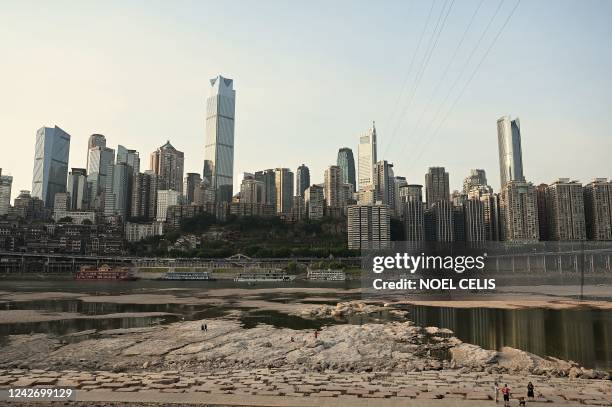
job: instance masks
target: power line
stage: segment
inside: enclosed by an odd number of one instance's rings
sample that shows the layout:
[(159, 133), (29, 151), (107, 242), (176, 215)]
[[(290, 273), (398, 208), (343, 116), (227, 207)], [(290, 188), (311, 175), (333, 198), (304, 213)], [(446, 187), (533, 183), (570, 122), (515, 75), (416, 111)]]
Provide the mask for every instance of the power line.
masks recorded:
[(461, 48), (469, 31), (473, 24), (477, 15), (485, 0), (481, 0), (472, 15), (468, 24), (463, 32), (461, 37), (442, 75), (433, 90), (428, 101), (427, 102), (412, 130), (409, 132), (407, 137), (403, 144), (402, 153), (420, 124), (434, 97), (447, 75), (457, 56), (458, 52)]
[(399, 127), (400, 127), (404, 117), (413, 100), (424, 73), (428, 65), (434, 51), (451, 10), (454, 4), (455, 0), (452, 0), (445, 14), (446, 7), (448, 3), (448, 0), (446, 0), (441, 9), (439, 17), (433, 30), (421, 63), (420, 68), (417, 72), (411, 94), (400, 116), (392, 133), (392, 135), (383, 155), (386, 155), (389, 147), (392, 143)]
[[(477, 41), (463, 65), (454, 81), (443, 100), (440, 104), (436, 112), (428, 124), (424, 133), (428, 133), (442, 112), (443, 108), (466, 71), (472, 59), (479, 48), (490, 28), (493, 22), (504, 4), (505, 0), (501, 0)], [(418, 141), (415, 149), (420, 148), (426, 137), (421, 137)], [(403, 150), (406, 146), (405, 144)]]
[[(483, 55), (478, 64), (472, 73), (470, 77), (453, 103), (451, 107), (432, 135), (432, 138), (436, 136), (438, 132), (444, 123), (449, 117), (460, 99), (465, 91), (476, 75), (482, 64), (489, 54), (491, 50), (499, 38), (520, 4), (521, 0), (518, 0), (508, 16), (494, 38), (492, 42)], [(415, 159), (415, 161), (419, 159), (428, 144), (428, 142), (419, 153)], [(431, 142), (431, 139), (427, 140)]]

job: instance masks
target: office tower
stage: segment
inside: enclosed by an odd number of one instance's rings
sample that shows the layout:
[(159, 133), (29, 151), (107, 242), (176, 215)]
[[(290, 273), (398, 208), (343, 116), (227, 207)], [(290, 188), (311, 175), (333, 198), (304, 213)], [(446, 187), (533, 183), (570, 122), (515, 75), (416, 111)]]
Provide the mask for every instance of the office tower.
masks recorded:
[(31, 196), (30, 191), (25, 190), (21, 190), (19, 195), (15, 198), (13, 209), (17, 217), (26, 220), (39, 220), (45, 217), (44, 203), (40, 198)]
[(343, 202), (344, 195), (342, 189), (343, 182), (342, 181), (342, 169), (338, 166), (332, 165), (325, 170), (324, 177), (324, 190), (326, 206), (330, 208), (340, 208), (344, 206), (344, 200)]
[(413, 196), (406, 195), (402, 201), (400, 208), (402, 208), (402, 216), (404, 223), (405, 239), (409, 242), (420, 242), (425, 240), (425, 223), (423, 203), (420, 198), (417, 199)]
[(43, 127), (38, 130), (36, 136), (32, 191), (32, 196), (40, 198), (47, 207), (52, 207), (54, 203), (54, 197), (56, 193), (65, 192), (67, 180), (70, 143), (70, 135), (57, 126), (52, 128), (48, 127)]
[(586, 240), (586, 234), (583, 190), (581, 182), (576, 181), (571, 181), (567, 178), (561, 178), (551, 184), (546, 189), (546, 205), (548, 213), (549, 228), (551, 240), (561, 241), (568, 240)]
[(304, 197), (305, 209), (308, 219), (313, 220), (318, 220), (324, 217), (325, 209), (325, 203), (324, 188), (320, 186), (316, 185), (312, 185), (306, 189), (304, 193)]
[(537, 241), (539, 238), (539, 231), (537, 211), (537, 195), (536, 190), (533, 184), (521, 181), (510, 181), (502, 187), (500, 198), (500, 218), (501, 222), (503, 239), (509, 241)]
[(470, 169), (470, 175), (464, 179), (463, 186), (463, 192), (466, 196), (472, 188), (480, 186), (488, 186), (485, 170), (483, 169)]
[(70, 195), (71, 199), (71, 208), (76, 211), (83, 211), (88, 209), (88, 189), (87, 174), (85, 168), (72, 168), (72, 169), (68, 176), (68, 180), (67, 191)]
[(464, 194), (464, 193), (457, 190), (454, 190), (451, 195), (451, 201), (453, 205), (454, 206), (458, 207), (463, 206), (463, 205), (468, 198), (467, 194)]
[(549, 185), (545, 184), (541, 184), (536, 187), (536, 197), (538, 214), (539, 236), (540, 240), (545, 241), (551, 240), (550, 235), (549, 227), (550, 223), (548, 217), (548, 208), (547, 206), (546, 191)]
[(401, 216), (401, 197), (400, 190), (404, 187), (408, 185), (406, 178), (402, 176), (395, 176), (393, 181), (394, 193), (393, 191), (394, 201), (394, 206), (395, 212), (394, 212), (396, 216)]
[(130, 192), (130, 180), (133, 175), (132, 168), (125, 161), (108, 167), (108, 171), (104, 197), (104, 216), (120, 216), (124, 222), (127, 218), (131, 209), (131, 200), (132, 196)]
[(254, 175), (255, 174), (245, 173), (241, 184), (240, 195), (240, 203), (259, 204), (264, 204), (264, 182), (256, 179)]
[(202, 179), (199, 173), (187, 173), (184, 179), (183, 191), (185, 200), (185, 204), (192, 204), (194, 201), (194, 192), (196, 187), (202, 183)]
[(124, 163), (128, 165), (132, 170), (133, 175), (140, 173), (140, 161), (139, 154), (136, 150), (130, 149), (126, 149), (123, 145), (118, 145), (117, 151), (117, 155), (116, 159), (117, 163)]
[(351, 149), (347, 147), (344, 147), (339, 150), (337, 157), (337, 166), (341, 167), (343, 178), (343, 183), (352, 185), (353, 191), (357, 191), (355, 169), (355, 163), (353, 153)]
[(435, 241), (440, 242), (451, 242), (455, 241), (454, 213), (452, 205), (449, 200), (440, 200), (431, 205), (431, 207), (435, 231)]
[(372, 185), (374, 181), (374, 166), (377, 161), (377, 136), (374, 121), (372, 127), (364, 134), (360, 136), (360, 142), (358, 148), (358, 185), (360, 191), (368, 185)]
[(389, 208), (385, 205), (353, 205), (348, 207), (347, 229), (348, 233), (348, 248), (353, 250), (366, 249), (373, 249), (388, 248), (390, 245), (390, 221)]
[(585, 211), (586, 229), (588, 238), (594, 240), (612, 240), (612, 181), (608, 182), (606, 178), (596, 178), (590, 183), (584, 186), (584, 197)]
[(492, 192), (487, 192), (476, 196), (483, 205), (483, 210), (484, 216), (486, 240), (489, 241), (500, 241), (502, 237), (501, 234), (500, 214), (499, 199), (499, 195)]
[(463, 205), (465, 232), (465, 241), (470, 242), (483, 242), (487, 240), (487, 234), (485, 220), (484, 204), (477, 198), (472, 198), (465, 201)]
[(393, 169), (393, 164), (388, 163), (385, 159), (376, 163), (374, 169), (374, 179), (375, 201), (383, 204), (389, 206), (390, 213), (394, 211), (395, 203), (394, 190), (395, 192), (395, 185)]
[(518, 118), (512, 120), (510, 116), (505, 116), (497, 120), (498, 141), (501, 189), (510, 181), (514, 181), (525, 182), (523, 170), (520, 123)]
[(13, 177), (8, 175), (2, 175), (2, 170), (0, 167), (0, 216), (8, 214), (10, 207), (11, 191), (12, 187)]
[(426, 208), (424, 211), (424, 230), (425, 240), (428, 242), (436, 242), (436, 227), (434, 215), (433, 208)]
[(180, 193), (177, 191), (169, 189), (171, 190), (157, 190), (157, 210), (156, 217), (157, 221), (166, 221), (166, 217), (168, 212), (168, 208), (172, 206), (179, 205), (180, 201)]
[(421, 202), (423, 201), (422, 196), (422, 185), (414, 184), (408, 184), (399, 188), (399, 193), (401, 202), (413, 201), (417, 201)]
[(216, 192), (217, 202), (231, 202), (233, 194), (234, 141), (235, 105), (235, 91), (233, 87), (233, 80), (218, 76), (210, 80), (210, 92), (207, 99), (206, 116), (205, 159), (203, 177)]
[(276, 177), (274, 169), (266, 169), (268, 170), (259, 171), (255, 172), (255, 179), (262, 182), (264, 187), (264, 204), (276, 206)]
[(298, 167), (296, 174), (296, 196), (302, 196), (305, 190), (310, 184), (310, 177), (309, 168), (303, 164)]
[(216, 203), (215, 202), (215, 191), (203, 181), (194, 188), (194, 203), (192, 204), (202, 206)]
[(307, 215), (305, 208), (305, 200), (304, 196), (294, 196), (292, 205), (291, 214), (291, 219), (296, 222), (306, 219)]
[(102, 211), (104, 208), (104, 193), (106, 189), (107, 176), (110, 166), (113, 166), (115, 162), (115, 152), (113, 149), (106, 147), (106, 142), (103, 135), (92, 135), (90, 138), (90, 147), (88, 151), (87, 166), (87, 173), (89, 204), (90, 208)]
[(150, 168), (158, 177), (159, 189), (171, 189), (182, 194), (183, 190), (184, 153), (177, 150), (167, 140), (167, 143), (160, 147), (150, 155)]
[(288, 215), (290, 214), (293, 201), (293, 173), (287, 168), (278, 168), (275, 170), (276, 208), (277, 214), (283, 214)]
[(430, 167), (427, 174), (425, 176), (426, 198), (426, 203), (428, 208), (432, 207), (433, 204), (437, 202), (444, 201), (448, 202), (450, 198), (449, 177), (448, 171), (447, 173), (444, 167)]
[(371, 205), (375, 204), (375, 190), (373, 184), (369, 184), (364, 186), (361, 190), (357, 192), (357, 203), (360, 205)]

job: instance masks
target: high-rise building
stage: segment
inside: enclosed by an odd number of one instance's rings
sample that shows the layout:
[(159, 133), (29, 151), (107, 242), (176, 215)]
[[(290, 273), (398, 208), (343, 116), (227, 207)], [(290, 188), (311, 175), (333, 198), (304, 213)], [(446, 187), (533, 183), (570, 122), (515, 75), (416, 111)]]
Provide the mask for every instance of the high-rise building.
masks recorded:
[(65, 192), (67, 180), (70, 143), (70, 135), (57, 126), (52, 128), (48, 127), (43, 127), (38, 130), (36, 136), (32, 191), (32, 196), (40, 198), (47, 207), (52, 207), (54, 203), (54, 197), (56, 193)]
[(465, 222), (466, 216), (463, 204), (460, 206), (455, 206), (451, 204), (452, 208), (453, 226), (453, 234), (455, 242), (466, 242), (466, 227)]
[(400, 207), (401, 209), (405, 232), (405, 241), (418, 242), (425, 240), (424, 219), (424, 209), (422, 199), (421, 185), (410, 184), (400, 188)]
[(332, 165), (325, 170), (324, 177), (324, 190), (326, 206), (329, 208), (342, 208), (345, 202), (342, 200), (345, 198), (342, 189), (343, 182), (342, 181), (342, 169), (338, 166)]
[(296, 177), (296, 196), (303, 196), (303, 194), (306, 189), (310, 184), (310, 174), (309, 169), (304, 163), (297, 168)]
[(88, 186), (86, 169), (82, 168), (72, 168), (72, 169), (68, 176), (68, 180), (67, 191), (70, 195), (71, 199), (71, 208), (76, 211), (83, 211), (89, 208), (88, 199)]
[(127, 164), (132, 170), (133, 175), (140, 173), (140, 161), (139, 154), (136, 150), (128, 149), (121, 145), (118, 145), (117, 152), (116, 160), (118, 164), (123, 163)]
[(547, 184), (541, 184), (536, 187), (536, 195), (538, 214), (539, 236), (540, 240), (545, 241), (551, 240), (549, 228), (550, 224), (548, 217), (548, 211), (546, 193), (548, 186)]
[(465, 232), (465, 240), (468, 242), (483, 242), (487, 240), (487, 235), (484, 206), (483, 202), (477, 198), (472, 198), (465, 201), (463, 205)]
[(277, 168), (275, 171), (276, 205), (276, 210), (277, 214), (281, 214), (290, 215), (293, 201), (293, 187), (294, 177), (292, 172), (287, 168)]
[(576, 181), (571, 181), (567, 178), (561, 178), (551, 184), (546, 189), (546, 205), (548, 213), (550, 236), (552, 240), (562, 241), (567, 240), (586, 240), (586, 234), (583, 190), (581, 182)]
[(132, 191), (131, 210), (131, 217), (151, 220), (155, 219), (157, 203), (157, 192), (158, 188), (157, 183), (157, 175), (151, 171), (146, 171), (146, 172), (135, 175)]
[(312, 185), (305, 190), (304, 195), (305, 209), (308, 219), (313, 220), (318, 220), (324, 217), (325, 209), (325, 203), (324, 188), (320, 186), (316, 185)]
[(425, 176), (426, 200), (427, 206), (429, 209), (436, 202), (444, 201), (448, 202), (450, 199), (449, 174), (446, 172), (444, 167), (430, 167), (427, 174)]
[(106, 141), (103, 135), (95, 134), (90, 136), (87, 163), (87, 174), (89, 205), (89, 209), (104, 210), (104, 195), (106, 188), (107, 176), (110, 166), (115, 165), (115, 152), (113, 149), (106, 147)]
[(150, 168), (158, 177), (159, 189), (171, 189), (182, 194), (183, 190), (184, 153), (177, 150), (167, 140), (167, 143), (160, 147), (150, 155)]
[(483, 169), (470, 169), (470, 175), (464, 179), (463, 186), (463, 194), (467, 195), (472, 188), (480, 186), (488, 186), (485, 170)]
[(533, 184), (521, 181), (510, 181), (502, 187), (500, 198), (500, 215), (502, 230), (501, 236), (507, 241), (535, 241), (539, 240), (539, 232), (536, 189)]
[(358, 184), (359, 190), (363, 190), (366, 186), (374, 184), (374, 166), (377, 161), (377, 138), (375, 126), (374, 122), (371, 128), (364, 134), (360, 136), (360, 142), (358, 148)]
[(54, 199), (54, 203), (53, 207), (55, 212), (67, 212), (73, 209), (71, 206), (71, 198), (69, 193), (65, 192), (56, 193)]
[(13, 210), (17, 217), (27, 220), (39, 220), (45, 218), (44, 202), (40, 198), (31, 196), (30, 191), (25, 190), (21, 190), (19, 195), (15, 198)]
[(389, 208), (385, 205), (353, 205), (348, 207), (347, 227), (348, 233), (348, 248), (353, 250), (366, 249), (373, 249), (388, 248), (390, 244), (390, 221)]
[(518, 118), (512, 120), (510, 116), (504, 116), (497, 120), (498, 143), (500, 170), (500, 179), (502, 189), (509, 181), (514, 181), (525, 182), (523, 170), (520, 123)]
[(393, 184), (394, 190), (393, 194), (394, 198), (394, 207), (396, 216), (401, 216), (401, 201), (402, 203), (401, 197), (400, 190), (404, 187), (408, 185), (406, 178), (402, 176), (395, 176)]
[(196, 187), (202, 183), (202, 179), (199, 173), (187, 173), (184, 179), (183, 191), (184, 195), (184, 204), (192, 204), (194, 201), (194, 191)]
[(454, 214), (453, 207), (449, 200), (440, 200), (433, 203), (431, 207), (435, 231), (435, 241), (440, 242), (451, 242), (455, 241), (455, 237)]
[(249, 173), (245, 173), (241, 184), (240, 195), (240, 203), (259, 204), (264, 204), (264, 185), (263, 181), (257, 180), (254, 175)]
[(596, 178), (590, 183), (584, 186), (584, 198), (585, 210), (586, 230), (588, 238), (594, 240), (612, 240), (612, 181), (608, 182), (606, 178)]
[(255, 179), (263, 183), (264, 193), (264, 204), (276, 206), (276, 177), (274, 169), (266, 169), (268, 170), (259, 171), (255, 172)]
[(351, 149), (347, 147), (339, 148), (337, 159), (337, 166), (341, 168), (343, 177), (343, 183), (352, 185), (353, 191), (357, 191), (355, 169), (355, 163), (353, 153)]
[(385, 160), (377, 162), (374, 167), (374, 179), (373, 179), (375, 194), (375, 201), (383, 204), (389, 206), (390, 212), (393, 212), (395, 207), (395, 198), (394, 194), (395, 190), (395, 179), (393, 169), (393, 164), (389, 163)]
[(126, 162), (121, 162), (109, 167), (106, 184), (106, 188), (104, 196), (104, 216), (120, 216), (125, 222), (131, 209), (131, 200), (132, 196), (130, 192), (130, 180), (133, 175), (132, 168)]
[(464, 193), (457, 190), (454, 190), (451, 195), (451, 201), (454, 206), (459, 207), (463, 206), (463, 205), (468, 198), (467, 194), (464, 194)]
[(179, 205), (180, 201), (181, 194), (177, 191), (169, 189), (171, 190), (157, 190), (157, 212), (156, 217), (157, 221), (166, 221), (166, 217), (170, 206)]
[(401, 202), (413, 201), (417, 201), (421, 202), (423, 201), (422, 196), (422, 185), (414, 184), (408, 184), (399, 188), (399, 194)]
[(0, 216), (5, 215), (9, 213), (11, 196), (11, 191), (12, 187), (13, 177), (8, 175), (2, 175), (2, 170), (0, 167)]
[(235, 101), (235, 92), (232, 79), (225, 78), (220, 75), (210, 80), (210, 92), (206, 102), (206, 122), (205, 155), (203, 177), (216, 192), (216, 199), (220, 202), (231, 202), (233, 193), (234, 145)]

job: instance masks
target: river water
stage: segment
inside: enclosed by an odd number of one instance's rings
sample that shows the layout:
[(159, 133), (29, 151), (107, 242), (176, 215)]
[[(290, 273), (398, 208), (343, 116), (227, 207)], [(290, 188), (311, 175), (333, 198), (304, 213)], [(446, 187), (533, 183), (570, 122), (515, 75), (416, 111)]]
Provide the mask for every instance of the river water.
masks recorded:
[[(422, 326), (436, 326), (452, 329), (461, 340), (490, 349), (499, 349), (504, 346), (510, 346), (540, 355), (575, 361), (587, 367), (608, 370), (612, 369), (612, 310), (600, 310), (587, 307), (567, 310), (535, 309), (455, 308), (410, 305), (405, 307), (409, 319)], [(179, 321), (221, 317), (232, 311), (241, 310), (241, 323), (246, 329), (262, 323), (295, 329), (316, 329), (329, 324), (347, 323), (360, 324), (377, 320), (387, 321), (398, 318), (384, 314), (367, 317), (353, 317), (346, 320), (326, 319), (313, 321), (278, 311), (244, 308), (234, 304), (239, 298), (227, 297), (222, 305), (166, 303), (129, 303), (105, 302), (101, 298), (94, 302), (84, 302), (77, 298), (57, 299), (39, 299), (34, 295), (32, 299), (16, 301), (0, 301), (0, 310), (34, 310), (47, 313), (70, 312), (83, 317), (41, 322), (4, 323), (0, 320), (0, 344), (9, 335), (35, 332), (64, 335), (82, 331), (142, 327)], [(74, 293), (93, 296), (136, 294), (171, 294), (177, 297), (193, 296), (204, 298), (209, 290), (250, 287), (232, 281), (198, 282), (174, 282), (152, 281), (122, 282), (87, 282), (40, 280), (34, 281), (14, 281), (0, 280), (0, 291), (11, 293), (38, 293), (44, 298), (44, 293)], [(266, 293), (261, 296), (262, 300), (283, 303), (297, 302), (334, 304), (339, 301), (361, 298), (358, 294), (345, 288), (356, 288), (355, 283), (309, 283), (292, 283), (290, 287), (335, 288), (334, 293)], [(127, 314), (156, 312), (169, 313), (161, 316), (135, 316)], [(261, 284), (250, 288), (272, 287)], [(317, 299), (309, 300), (310, 294)]]

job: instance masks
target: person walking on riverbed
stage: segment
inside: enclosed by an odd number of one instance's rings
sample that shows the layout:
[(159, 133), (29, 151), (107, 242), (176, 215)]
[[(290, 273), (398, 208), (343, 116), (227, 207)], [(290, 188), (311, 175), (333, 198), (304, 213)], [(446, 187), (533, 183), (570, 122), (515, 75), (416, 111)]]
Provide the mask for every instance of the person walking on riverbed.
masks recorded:
[(497, 381), (495, 382), (493, 387), (494, 391), (494, 399), (497, 404), (499, 401), (499, 385)]
[(509, 407), (510, 405), (510, 389), (507, 384), (505, 384), (501, 391), (503, 396), (504, 403), (504, 407)]
[(534, 395), (534, 386), (532, 382), (529, 382), (527, 386), (527, 396), (529, 400), (533, 400), (535, 396)]

